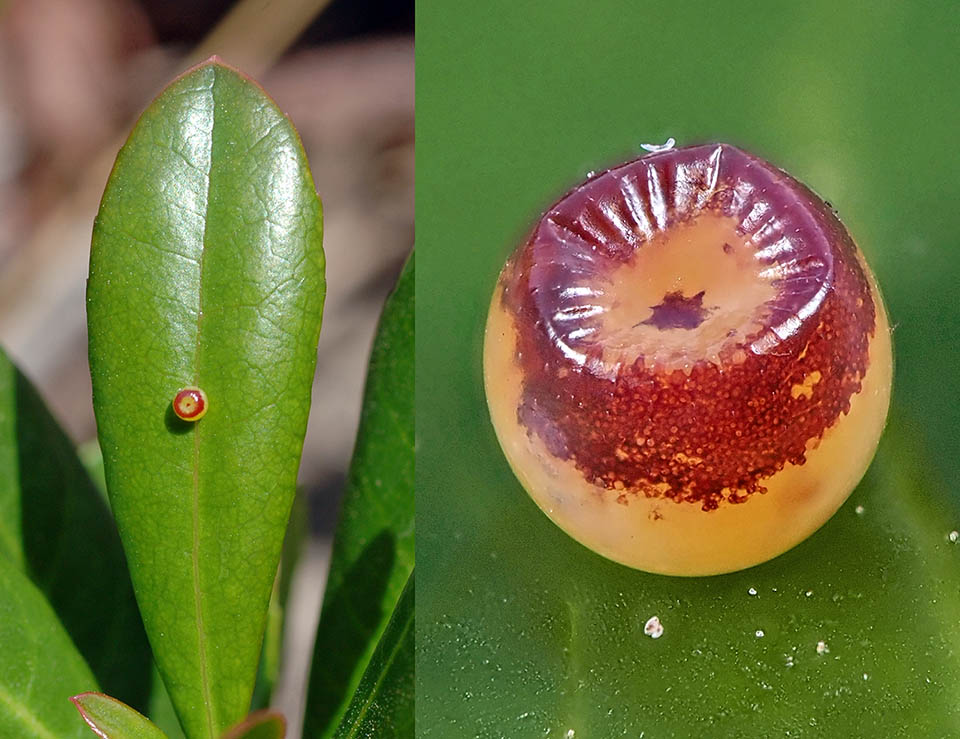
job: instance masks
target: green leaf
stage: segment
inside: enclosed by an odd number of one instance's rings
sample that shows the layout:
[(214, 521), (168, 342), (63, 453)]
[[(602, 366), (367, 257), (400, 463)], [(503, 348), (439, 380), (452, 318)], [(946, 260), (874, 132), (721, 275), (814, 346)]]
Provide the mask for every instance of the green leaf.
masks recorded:
[(150, 685), (151, 655), (133, 593), (120, 541), (111, 515), (68, 440), (33, 387), (0, 350), (0, 551), (27, 574), (45, 595), (102, 686), (137, 706), (145, 705)]
[(293, 574), (299, 563), (302, 552), (309, 537), (309, 512), (305, 496), (298, 490), (294, 500), (282, 549), (280, 566), (269, 603), (267, 621), (255, 688), (250, 710), (262, 709), (269, 706), (281, 666), (281, 656), (286, 623), (287, 609)]
[(165, 686), (158, 670), (154, 665), (152, 688), (147, 711), (147, 716), (172, 739), (184, 739), (183, 731)]
[[(581, 3), (562, 0), (538, 6), (495, 0), (422, 8), (417, 17), (417, 234), (419, 257), (417, 334), (418, 736), (501, 736), (594, 737), (947, 737), (960, 736), (960, 546), (946, 537), (960, 526), (960, 404), (955, 401), (960, 363), (956, 195), (960, 158), (956, 135), (960, 96), (954, 72), (960, 4), (890, 4), (874, 15), (845, 3), (668, 3), (596, 4), (585, 15)], [(605, 562), (568, 538), (537, 509), (511, 474), (492, 431), (483, 392), (481, 361), (484, 321), (499, 269), (542, 211), (587, 173), (641, 154), (639, 142), (661, 143), (671, 136), (681, 145), (718, 139), (742, 146), (785, 168), (834, 203), (876, 272), (891, 312), (897, 356), (893, 418), (867, 479), (823, 530), (788, 554), (746, 573), (695, 580), (650, 576)], [(647, 617), (661, 618), (665, 635), (654, 641), (641, 632)]]
[[(94, 402), (109, 494), (128, 559), (135, 590), (157, 663), (188, 737), (215, 737), (246, 714), (253, 689), (268, 604), (293, 495), (309, 406), (324, 292), (320, 205), (299, 138), (289, 121), (258, 86), (214, 58), (175, 80), (144, 113), (118, 156), (94, 228), (87, 298)], [(208, 396), (209, 410), (195, 425), (179, 421), (170, 404), (179, 387), (200, 386)]]
[(414, 576), (412, 571), (396, 608), (372, 657), (344, 717), (334, 736), (338, 739), (365, 739), (412, 738), (414, 734), (415, 710), (415, 677), (414, 620), (415, 615)]
[(316, 639), (305, 717), (305, 737), (331, 736), (342, 716), (414, 565), (414, 481), (413, 412), (414, 320), (414, 257), (412, 253), (395, 289), (385, 305), (372, 352), (358, 437), (335, 537), (327, 587)]
[(0, 562), (0, 736), (16, 739), (61, 739), (90, 737), (88, 732), (67, 699), (72, 695), (96, 687), (95, 679), (41, 592), (5, 557)]
[(107, 506), (109, 506), (109, 501), (107, 493), (102, 453), (97, 440), (93, 439), (79, 445), (76, 450), (78, 458)]
[(286, 720), (281, 714), (263, 709), (250, 715), (223, 735), (222, 739), (283, 739), (286, 733)]
[(269, 705), (275, 684), (279, 673), (285, 612), (285, 608), (280, 599), (279, 582), (279, 571), (271, 593), (268, 607), (267, 618), (258, 666), (254, 690), (251, 700), (251, 709), (259, 709)]
[(104, 739), (167, 739), (167, 735), (154, 724), (138, 712), (122, 702), (105, 694), (94, 692), (87, 692), (74, 696), (70, 699), (74, 704), (84, 720), (93, 732)]

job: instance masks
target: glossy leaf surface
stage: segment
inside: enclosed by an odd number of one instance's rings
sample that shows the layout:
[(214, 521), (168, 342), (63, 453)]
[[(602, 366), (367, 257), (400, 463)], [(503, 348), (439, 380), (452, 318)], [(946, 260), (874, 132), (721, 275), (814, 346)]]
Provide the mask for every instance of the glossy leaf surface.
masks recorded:
[(414, 576), (412, 572), (391, 618), (374, 652), (335, 736), (339, 739), (400, 739), (414, 736), (415, 710), (415, 651), (414, 646), (415, 595)]
[[(960, 7), (890, 3), (871, 16), (852, 6), (826, 2), (787, 5), (638, 3), (590, 8), (564, 0), (536, 10), (500, 0), (480, 6), (467, 3), (418, 13), (418, 292), (417, 351), (418, 635), (418, 735), (427, 738), (454, 736), (592, 737), (956, 736), (960, 731), (956, 686), (960, 680), (960, 549), (947, 535), (960, 528), (960, 404), (954, 403), (957, 387), (960, 264), (956, 199), (960, 154), (954, 143), (960, 96), (952, 71)], [(490, 426), (481, 375), (482, 329), (498, 271), (542, 211), (587, 173), (640, 155), (639, 143), (661, 144), (672, 136), (679, 145), (720, 140), (744, 146), (803, 180), (835, 206), (877, 274), (891, 314), (897, 360), (892, 419), (871, 471), (852, 498), (819, 533), (783, 556), (745, 573), (693, 580), (651, 576), (604, 561), (562, 534), (533, 504), (510, 472)], [(657, 641), (643, 635), (643, 625), (657, 614), (665, 630)]]
[(167, 735), (145, 717), (127, 705), (105, 694), (94, 692), (86, 692), (71, 698), (82, 718), (96, 735), (108, 739), (166, 739)]
[(89, 739), (89, 731), (80, 719), (68, 699), (79, 692), (96, 688), (95, 678), (42, 594), (14, 565), (3, 558), (0, 562), (0, 736), (16, 739)]
[[(213, 59), (174, 81), (145, 112), (118, 156), (95, 224), (87, 299), (94, 401), (108, 489), (155, 658), (188, 737), (213, 737), (246, 715), (253, 688), (267, 608), (293, 494), (309, 405), (324, 292), (320, 205), (301, 145), (291, 124), (257, 85)], [(192, 425), (173, 416), (171, 399), (184, 386), (202, 387), (210, 403), (205, 417)]]
[(41, 589), (101, 684), (133, 705), (144, 707), (150, 686), (151, 655), (133, 593), (120, 541), (110, 512), (73, 449), (72, 442), (60, 428), (31, 384), (0, 350), (0, 550)]
[(335, 731), (414, 565), (414, 449), (413, 445), (414, 289), (414, 255), (410, 256), (393, 294), (387, 300), (372, 351), (360, 427), (334, 543), (329, 577), (316, 639), (305, 720), (305, 736), (330, 736)]

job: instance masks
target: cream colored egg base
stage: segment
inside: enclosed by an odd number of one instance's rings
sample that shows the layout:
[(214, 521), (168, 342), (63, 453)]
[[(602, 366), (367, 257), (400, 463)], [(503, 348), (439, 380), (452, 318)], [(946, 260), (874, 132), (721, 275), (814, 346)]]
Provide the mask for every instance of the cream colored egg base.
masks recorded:
[(825, 523), (845, 501), (868, 468), (883, 429), (889, 403), (892, 374), (892, 351), (889, 325), (876, 284), (871, 276), (872, 292), (877, 311), (877, 328), (868, 348), (870, 361), (860, 392), (851, 398), (850, 412), (839, 419), (808, 452), (804, 465), (788, 465), (779, 473), (762, 481), (768, 492), (752, 495), (742, 504), (724, 503), (714, 511), (703, 511), (699, 505), (631, 494), (626, 504), (616, 502), (621, 492), (606, 490), (585, 480), (573, 464), (551, 456), (537, 435), (529, 435), (516, 419), (524, 379), (517, 364), (513, 319), (502, 307), (500, 286), (496, 289), (487, 323), (484, 353), (484, 373), (487, 399), (498, 440), (516, 476), (540, 508), (565, 532), (597, 553), (628, 566), (654, 573), (690, 576), (717, 574), (739, 570), (767, 561), (798, 544)]

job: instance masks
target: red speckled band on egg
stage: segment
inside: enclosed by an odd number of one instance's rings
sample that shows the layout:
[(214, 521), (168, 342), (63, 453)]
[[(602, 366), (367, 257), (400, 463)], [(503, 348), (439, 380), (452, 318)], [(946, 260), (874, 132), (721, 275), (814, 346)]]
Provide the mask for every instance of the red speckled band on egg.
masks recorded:
[[(620, 492), (621, 503), (634, 494), (693, 502), (710, 511), (726, 500), (736, 503), (765, 490), (763, 481), (789, 464), (803, 465), (806, 452), (849, 408), (869, 365), (868, 345), (876, 327), (876, 307), (854, 243), (832, 210), (808, 189), (772, 166), (729, 145), (707, 145), (652, 154), (596, 176), (566, 195), (544, 215), (526, 244), (515, 254), (502, 275), (503, 306), (514, 318), (523, 388), (517, 420), (557, 458), (572, 461), (587, 481)], [(634, 264), (643, 250), (703, 217), (731, 219), (759, 274), (770, 276), (773, 296), (758, 309), (759, 328), (725, 342), (714, 357), (694, 357), (683, 367), (655, 356), (648, 344), (612, 354), (603, 342), (605, 311), (595, 297), (610, 288), (615, 270)], [(702, 295), (666, 291), (648, 318), (636, 322), (653, 332), (694, 332), (712, 308), (710, 290)]]

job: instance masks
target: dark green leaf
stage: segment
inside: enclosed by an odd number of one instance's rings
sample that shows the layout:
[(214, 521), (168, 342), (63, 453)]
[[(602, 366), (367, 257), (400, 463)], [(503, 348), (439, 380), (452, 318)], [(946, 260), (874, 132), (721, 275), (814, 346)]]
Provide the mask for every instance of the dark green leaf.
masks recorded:
[(415, 703), (415, 678), (414, 619), (415, 615), (414, 574), (412, 573), (379, 643), (335, 735), (336, 739), (411, 739), (414, 735)]
[(12, 739), (89, 739), (89, 732), (69, 702), (70, 696), (96, 687), (95, 679), (41, 592), (5, 557), (0, 559), (0, 736)]
[(382, 633), (414, 564), (413, 430), (414, 300), (414, 258), (412, 254), (394, 291), (386, 303), (372, 353), (358, 438), (335, 538), (329, 577), (316, 639), (305, 719), (305, 735), (315, 737), (332, 735)]
[[(110, 498), (130, 564), (134, 586), (159, 668), (189, 738), (213, 737), (246, 715), (253, 689), (268, 604), (293, 495), (309, 404), (324, 291), (320, 203), (295, 129), (257, 85), (213, 59), (174, 81), (144, 113), (117, 159), (95, 224), (87, 298), (94, 400)], [(179, 421), (170, 404), (179, 387), (201, 386), (209, 400), (208, 414), (194, 425)]]
[(50, 414), (35, 389), (0, 350), (0, 549), (41, 588), (101, 685), (135, 706), (144, 707), (150, 685), (151, 655), (134, 597), (121, 546), (111, 514), (79, 461), (71, 443)]
[(287, 614), (287, 605), (293, 574), (298, 564), (309, 534), (308, 510), (305, 497), (298, 491), (292, 507), (286, 535), (284, 539), (279, 572), (270, 599), (267, 622), (255, 689), (251, 705), (251, 710), (261, 709), (269, 706), (276, 681), (279, 675), (281, 654)]
[(93, 733), (105, 739), (167, 739), (167, 735), (145, 717), (127, 705), (105, 694), (94, 692), (87, 692), (70, 698)]
[(280, 713), (263, 710), (252, 714), (224, 734), (222, 739), (283, 739), (286, 733), (286, 720)]
[(147, 712), (148, 717), (172, 739), (184, 739), (183, 731), (165, 686), (158, 670), (154, 666), (152, 677), (152, 687)]
[(269, 705), (273, 690), (279, 673), (280, 663), (280, 654), (282, 646), (285, 609), (279, 598), (279, 572), (269, 599), (267, 618), (254, 690), (251, 701), (251, 709), (260, 709)]

